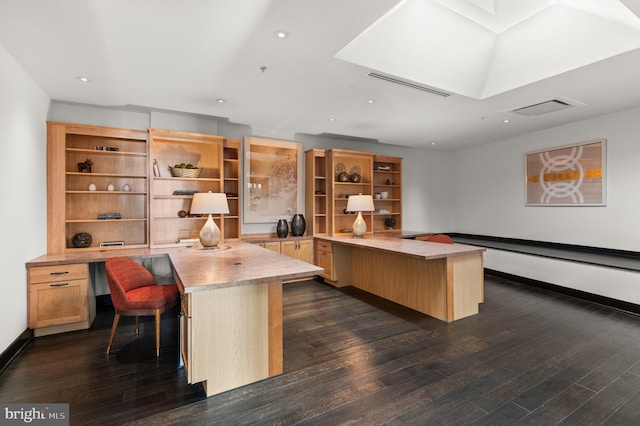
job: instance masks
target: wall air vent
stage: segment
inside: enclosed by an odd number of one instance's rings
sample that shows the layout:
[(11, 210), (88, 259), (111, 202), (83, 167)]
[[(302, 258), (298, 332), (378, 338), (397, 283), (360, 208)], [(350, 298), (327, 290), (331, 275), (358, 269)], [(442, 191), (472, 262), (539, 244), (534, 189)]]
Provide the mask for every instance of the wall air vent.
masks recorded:
[(447, 97), (451, 95), (451, 94), (435, 89), (413, 82), (406, 80), (400, 79), (396, 77), (375, 72), (370, 72), (366, 75), (376, 78), (389, 82), (405, 86), (411, 88), (423, 91), (440, 96)]
[(574, 107), (575, 105), (571, 103), (561, 99), (553, 99), (546, 101), (542, 102), (532, 105), (524, 107), (519, 108), (512, 110), (513, 113), (526, 116), (537, 116), (549, 113), (563, 110)]

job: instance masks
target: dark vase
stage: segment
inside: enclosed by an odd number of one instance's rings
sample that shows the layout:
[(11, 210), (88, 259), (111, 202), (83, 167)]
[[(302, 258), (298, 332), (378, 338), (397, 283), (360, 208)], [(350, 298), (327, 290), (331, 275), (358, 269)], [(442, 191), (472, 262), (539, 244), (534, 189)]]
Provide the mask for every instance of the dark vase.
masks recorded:
[(277, 236), (280, 238), (286, 238), (288, 234), (288, 224), (286, 219), (280, 219), (277, 224), (276, 233), (277, 231)]
[(306, 223), (303, 215), (301, 214), (296, 214), (292, 216), (291, 228), (292, 236), (302, 236), (304, 233), (306, 229)]

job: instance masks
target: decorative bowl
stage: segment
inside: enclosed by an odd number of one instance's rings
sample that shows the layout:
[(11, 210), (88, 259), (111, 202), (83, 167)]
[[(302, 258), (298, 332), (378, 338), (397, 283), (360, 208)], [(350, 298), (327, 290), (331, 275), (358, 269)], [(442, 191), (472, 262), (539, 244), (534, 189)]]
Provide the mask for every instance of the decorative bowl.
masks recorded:
[(201, 172), (201, 168), (184, 168), (170, 167), (171, 171), (173, 177), (192, 178), (198, 178)]

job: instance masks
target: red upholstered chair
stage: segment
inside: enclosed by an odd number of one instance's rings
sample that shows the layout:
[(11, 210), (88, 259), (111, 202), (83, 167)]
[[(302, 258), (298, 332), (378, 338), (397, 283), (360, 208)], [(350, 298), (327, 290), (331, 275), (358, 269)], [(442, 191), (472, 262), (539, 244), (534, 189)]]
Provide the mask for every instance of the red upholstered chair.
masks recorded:
[(120, 316), (135, 316), (136, 335), (139, 333), (139, 316), (155, 315), (156, 353), (159, 357), (160, 337), (160, 317), (163, 312), (173, 307), (178, 302), (178, 292), (176, 284), (159, 285), (149, 271), (138, 263), (128, 258), (120, 257), (113, 257), (106, 260), (105, 267), (112, 300), (115, 310), (115, 314), (106, 352), (109, 354), (115, 335)]
[(443, 234), (435, 234), (426, 238), (425, 241), (442, 243), (453, 244), (453, 240), (447, 235)]

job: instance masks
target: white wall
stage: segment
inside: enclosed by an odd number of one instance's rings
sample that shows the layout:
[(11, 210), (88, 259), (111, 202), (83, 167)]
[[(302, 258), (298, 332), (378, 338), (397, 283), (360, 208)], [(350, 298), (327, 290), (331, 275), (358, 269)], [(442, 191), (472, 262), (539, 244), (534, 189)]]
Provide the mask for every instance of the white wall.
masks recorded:
[(49, 99), (46, 95), (24, 71), (2, 45), (0, 46), (0, 143), (4, 160), (0, 169), (0, 179), (2, 186), (3, 207), (0, 211), (0, 220), (3, 240), (0, 267), (2, 271), (0, 307), (0, 351), (5, 350), (27, 327), (27, 287), (25, 262), (45, 253), (46, 248), (46, 121)]
[[(637, 228), (640, 215), (640, 168), (637, 163), (640, 158), (640, 107), (546, 130), (470, 149), (455, 152), (455, 189), (454, 222), (456, 232), (573, 244), (635, 251), (640, 251), (640, 233)], [(607, 205), (603, 207), (528, 207), (524, 205), (524, 154), (530, 151), (593, 140), (607, 138)], [(566, 262), (546, 260), (529, 256), (497, 253), (487, 253), (485, 265), (489, 268), (619, 299), (639, 303), (640, 274), (625, 273), (625, 282), (620, 282), (620, 272), (607, 268), (598, 268), (598, 274), (590, 267)]]

